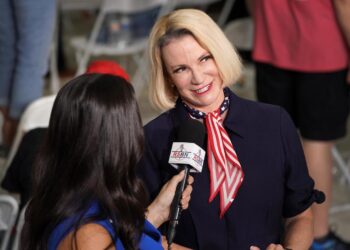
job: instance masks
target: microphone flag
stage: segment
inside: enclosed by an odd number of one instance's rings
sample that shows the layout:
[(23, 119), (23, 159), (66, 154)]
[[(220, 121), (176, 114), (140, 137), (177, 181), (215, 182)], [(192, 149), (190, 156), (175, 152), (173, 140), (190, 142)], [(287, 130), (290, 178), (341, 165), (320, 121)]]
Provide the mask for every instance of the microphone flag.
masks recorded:
[(205, 156), (205, 151), (200, 147), (194, 143), (174, 142), (172, 146), (169, 161), (170, 164), (177, 169), (179, 168), (178, 164), (182, 165), (186, 164), (192, 167), (191, 169), (190, 167), (190, 172), (200, 173), (202, 170), (203, 165)]

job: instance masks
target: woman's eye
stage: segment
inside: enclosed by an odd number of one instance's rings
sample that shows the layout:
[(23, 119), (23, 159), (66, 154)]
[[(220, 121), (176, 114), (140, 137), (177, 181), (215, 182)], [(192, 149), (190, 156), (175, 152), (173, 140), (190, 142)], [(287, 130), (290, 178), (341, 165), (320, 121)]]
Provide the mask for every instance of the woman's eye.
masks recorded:
[(178, 67), (180, 68), (176, 68), (173, 72), (173, 73), (177, 74), (175, 73), (180, 73), (184, 71), (185, 69), (185, 67)]
[(202, 62), (209, 61), (207, 60), (212, 59), (212, 55), (207, 55), (201, 58), (201, 60)]

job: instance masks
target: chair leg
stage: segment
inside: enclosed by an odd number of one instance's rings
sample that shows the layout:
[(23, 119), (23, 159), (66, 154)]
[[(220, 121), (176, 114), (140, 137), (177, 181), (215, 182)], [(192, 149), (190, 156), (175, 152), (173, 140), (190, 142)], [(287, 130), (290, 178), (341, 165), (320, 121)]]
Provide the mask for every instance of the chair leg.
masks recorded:
[(84, 73), (86, 69), (91, 55), (95, 45), (96, 45), (96, 42), (98, 34), (99, 33), (103, 23), (104, 17), (105, 19), (106, 14), (105, 10), (102, 8), (99, 12), (94, 26), (90, 35), (86, 46), (84, 50), (83, 51), (82, 56), (78, 62), (78, 68), (76, 74), (77, 75), (83, 74)]
[[(347, 164), (336, 147), (335, 145), (332, 149), (332, 154), (337, 166), (341, 173), (343, 178), (345, 179), (345, 185), (349, 185), (347, 186), (350, 187), (350, 179), (349, 164)], [(330, 212), (331, 214), (348, 211), (350, 211), (350, 203), (345, 203), (347, 204), (336, 205), (331, 207)]]
[(59, 90), (60, 86), (60, 82), (58, 74), (57, 63), (56, 45), (55, 43), (51, 45), (50, 60), (50, 90), (52, 94), (56, 94)]
[(336, 162), (339, 169), (342, 172), (343, 176), (344, 177), (347, 184), (350, 185), (350, 176), (349, 167), (347, 163), (346, 163), (336, 147), (333, 147), (332, 152), (333, 157)]

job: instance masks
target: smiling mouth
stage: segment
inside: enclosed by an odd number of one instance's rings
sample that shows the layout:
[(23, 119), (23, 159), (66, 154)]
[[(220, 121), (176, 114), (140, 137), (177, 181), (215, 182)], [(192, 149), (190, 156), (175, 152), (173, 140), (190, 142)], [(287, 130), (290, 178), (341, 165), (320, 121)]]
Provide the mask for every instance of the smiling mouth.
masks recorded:
[(198, 94), (200, 94), (204, 93), (209, 90), (209, 89), (211, 85), (212, 84), (209, 84), (207, 85), (202, 88), (195, 90), (192, 91), (196, 93)]

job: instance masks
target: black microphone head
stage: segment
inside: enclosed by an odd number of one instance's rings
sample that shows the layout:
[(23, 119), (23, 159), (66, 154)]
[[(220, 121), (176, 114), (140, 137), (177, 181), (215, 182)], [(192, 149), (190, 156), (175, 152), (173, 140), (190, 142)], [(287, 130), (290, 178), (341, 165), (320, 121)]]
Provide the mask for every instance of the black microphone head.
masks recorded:
[(204, 144), (205, 136), (205, 129), (204, 125), (200, 122), (196, 120), (192, 119), (186, 119), (185, 121), (181, 123), (177, 132), (176, 142), (183, 142), (194, 143), (198, 146), (202, 148), (203, 148)]

